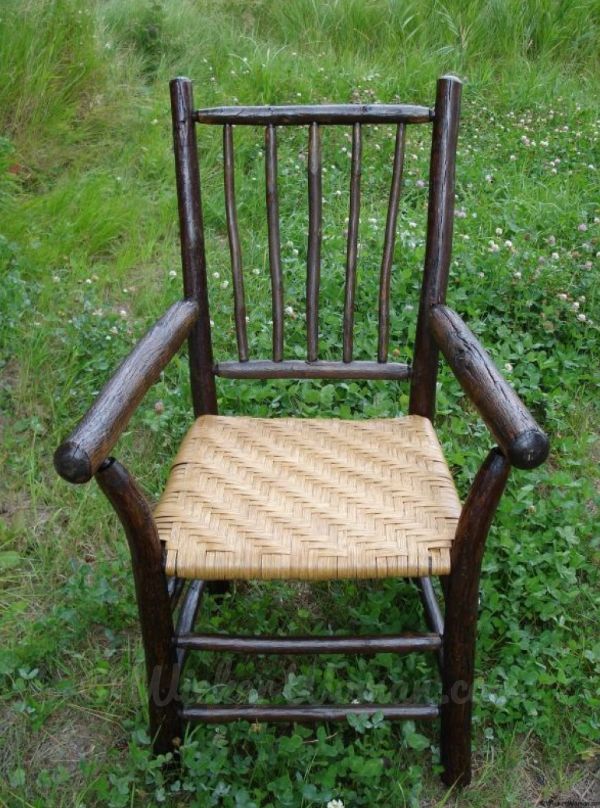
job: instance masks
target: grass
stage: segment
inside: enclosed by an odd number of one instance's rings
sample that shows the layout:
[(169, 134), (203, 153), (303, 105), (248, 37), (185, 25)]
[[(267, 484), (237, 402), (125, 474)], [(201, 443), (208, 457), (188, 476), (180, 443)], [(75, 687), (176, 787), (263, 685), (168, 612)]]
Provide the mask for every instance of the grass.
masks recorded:
[[(6, 0), (0, 36), (0, 267), (0, 361), (1, 491), (0, 802), (10, 806), (85, 805), (310, 806), (341, 798), (346, 805), (533, 805), (562, 798), (598, 800), (593, 773), (598, 733), (597, 555), (598, 551), (598, 176), (598, 6), (592, 2), (399, 2), (372, 0), (178, 2), (47, 0)], [(477, 666), (475, 783), (459, 799), (438, 785), (435, 732), (377, 720), (316, 729), (236, 726), (197, 729), (185, 742), (181, 772), (169, 775), (151, 756), (145, 728), (143, 668), (126, 547), (107, 504), (94, 486), (70, 488), (52, 471), (51, 454), (137, 337), (180, 293), (167, 79), (182, 72), (195, 78), (197, 104), (321, 101), (432, 101), (436, 76), (455, 70), (466, 80), (459, 150), (456, 235), (448, 302), (465, 316), (552, 437), (551, 462), (533, 473), (515, 472), (490, 535), (484, 568)], [(369, 662), (348, 658), (250, 660), (202, 656), (188, 688), (205, 700), (385, 700), (410, 695), (406, 683), (416, 676), (431, 689), (435, 674), (424, 661), (379, 655)], [(239, 632), (330, 631), (347, 625), (368, 633), (419, 624), (404, 582), (241, 586), (220, 607), (208, 600), (201, 619), (215, 630), (233, 624)], [(407, 411), (407, 386), (394, 383), (280, 383), (219, 386), (222, 413), (391, 416)], [(170, 458), (191, 417), (185, 358), (177, 358), (146, 398), (116, 450), (153, 496), (158, 496)], [(428, 148), (424, 128), (411, 129), (393, 282), (392, 333), (395, 359), (410, 359), (423, 249)], [(237, 192), (247, 280), (251, 352), (267, 355), (270, 337), (261, 133), (236, 130)], [(393, 133), (381, 126), (366, 138), (356, 353), (371, 359), (376, 338), (375, 302)], [(323, 321), (323, 356), (339, 357), (349, 144), (344, 130), (327, 130), (324, 139)], [(304, 135), (285, 130), (280, 143), (281, 213), (288, 355), (301, 356), (306, 221)], [(203, 181), (216, 352), (220, 356), (235, 354), (217, 131), (202, 139)], [(438, 429), (463, 495), (491, 440), (446, 368), (438, 398)]]

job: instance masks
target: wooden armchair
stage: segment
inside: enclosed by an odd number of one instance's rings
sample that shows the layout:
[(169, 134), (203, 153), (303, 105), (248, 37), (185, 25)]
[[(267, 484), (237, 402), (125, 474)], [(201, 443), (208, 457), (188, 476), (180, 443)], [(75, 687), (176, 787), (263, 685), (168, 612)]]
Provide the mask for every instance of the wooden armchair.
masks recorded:
[[(84, 483), (94, 476), (123, 523), (130, 547), (147, 669), (151, 732), (157, 753), (177, 748), (186, 721), (344, 721), (347, 715), (380, 712), (388, 719), (441, 719), (441, 753), (445, 783), (465, 785), (470, 779), (472, 689), (479, 575), (486, 536), (512, 465), (526, 470), (542, 463), (548, 454), (548, 439), (459, 316), (444, 305), (451, 253), (455, 164), (461, 84), (454, 76), (438, 80), (435, 107), (380, 105), (194, 108), (191, 81), (180, 77), (170, 83), (183, 269), (184, 294), (140, 341), (100, 393), (90, 410), (55, 455), (56, 469), (69, 482)], [(435, 652), (443, 685), (439, 704), (369, 704), (292, 706), (182, 706), (177, 693), (180, 674), (189, 650), (263, 654)], [(412, 577), (418, 585), (430, 633), (374, 636), (250, 637), (192, 632), (205, 581), (226, 582), (236, 579), (293, 579), (378, 578), (395, 576)], [(410, 380), (410, 414), (403, 418), (362, 420), (225, 417), (217, 415), (217, 377), (244, 379), (302, 378)], [(109, 454), (142, 397), (187, 338), (195, 420), (181, 445), (164, 492), (154, 513), (129, 472)], [(432, 125), (429, 205), (425, 262), (412, 366), (388, 361), (390, 283), (407, 125)], [(241, 255), (234, 194), (233, 125), (264, 126), (268, 236), (272, 297), (273, 346), (270, 360), (249, 359)], [(380, 281), (377, 361), (356, 361), (353, 357), (353, 327), (360, 199), (362, 126), (377, 123), (396, 124), (397, 131)], [(352, 148), (342, 361), (319, 360), (319, 294), (321, 234), (321, 126), (352, 126)], [(284, 358), (284, 315), (277, 185), (277, 126), (307, 126), (309, 217), (306, 298), (307, 360)], [(196, 136), (196, 125), (222, 125), (226, 213), (233, 278), (234, 308), (239, 361), (213, 361)], [(480, 469), (462, 507), (433, 428), (439, 350), (443, 354), (497, 442)], [(439, 576), (445, 603), (440, 607), (431, 581)]]

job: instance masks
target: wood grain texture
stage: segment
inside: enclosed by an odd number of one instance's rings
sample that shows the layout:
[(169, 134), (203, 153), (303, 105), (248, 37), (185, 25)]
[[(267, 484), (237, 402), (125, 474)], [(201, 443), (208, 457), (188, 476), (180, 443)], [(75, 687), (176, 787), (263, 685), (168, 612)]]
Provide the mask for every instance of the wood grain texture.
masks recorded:
[(167, 581), (163, 568), (162, 549), (148, 502), (128, 471), (117, 461), (111, 460), (104, 463), (95, 476), (98, 484), (111, 503), (124, 528), (129, 546), (145, 657), (150, 721), (150, 735), (155, 753), (162, 754), (175, 751), (183, 737), (183, 729), (178, 710), (177, 696), (179, 673), (175, 648), (172, 643), (173, 627)]
[(438, 651), (441, 647), (442, 642), (440, 634), (393, 636), (380, 635), (366, 636), (330, 636), (326, 637), (310, 636), (302, 637), (246, 636), (209, 634), (179, 635), (176, 640), (176, 647), (199, 651), (220, 651), (236, 653), (253, 654), (363, 654), (389, 653), (404, 654), (415, 652)]
[(441, 721), (441, 760), (444, 770), (442, 778), (447, 785), (467, 786), (471, 778), (471, 725), (476, 631), (481, 563), (487, 534), (507, 481), (510, 470), (510, 463), (497, 448), (490, 452), (476, 477), (463, 507), (451, 553), (451, 568), (447, 587), (443, 652)]
[(273, 361), (278, 362), (282, 361), (283, 357), (284, 334), (283, 327), (283, 284), (281, 263), (278, 193), (277, 184), (277, 149), (276, 130), (274, 125), (268, 125), (265, 130), (265, 157), (266, 191), (269, 260), (271, 277), (273, 334), (272, 351)]
[(248, 360), (248, 348), (246, 322), (246, 313), (241, 250), (238, 227), (235, 194), (235, 176), (234, 151), (232, 127), (229, 123), (223, 127), (224, 186), (226, 218), (232, 271), (234, 302), (234, 314), (239, 361), (243, 362)]
[(318, 357), (318, 326), (322, 228), (322, 175), (320, 133), (318, 124), (312, 123), (309, 128), (308, 159), (308, 202), (309, 216), (307, 262), (306, 306), (307, 330), (307, 356), (308, 362), (315, 362)]
[(343, 360), (346, 364), (352, 361), (353, 353), (353, 337), (357, 258), (360, 211), (360, 190), (362, 167), (362, 132), (360, 123), (354, 123), (352, 137), (352, 149), (350, 187), (349, 218), (347, 242), (345, 291), (343, 329)]
[(414, 351), (413, 371), (408, 412), (433, 419), (435, 411), (435, 392), (438, 364), (438, 351), (429, 327), (429, 311), (432, 305), (445, 302), (451, 253), (454, 210), (455, 165), (460, 109), (461, 83), (455, 76), (444, 76), (438, 80), (432, 139), (428, 217), (425, 259)]
[(394, 159), (388, 205), (383, 252), (380, 271), (379, 298), (379, 326), (378, 349), (378, 362), (383, 363), (387, 361), (389, 340), (389, 307), (391, 275), (396, 235), (396, 226), (401, 189), (404, 159), (405, 141), (405, 126), (401, 123), (397, 128), (395, 143)]
[(67, 439), (56, 451), (54, 457), (55, 468), (62, 477), (72, 483), (84, 483), (90, 480), (110, 452), (144, 395), (193, 329), (198, 317), (198, 304), (194, 299), (174, 303), (167, 312), (142, 338), (101, 390), (93, 404), (75, 429)]
[(199, 317), (189, 337), (189, 357), (192, 397), (195, 415), (218, 412), (215, 382), (212, 370), (213, 362), (211, 328), (210, 323), (200, 179), (195, 125), (193, 117), (193, 98), (192, 83), (189, 79), (181, 77), (170, 81), (172, 120), (183, 276), (185, 298), (194, 298), (198, 304)]
[(389, 705), (391, 704), (368, 704), (291, 706), (217, 705), (195, 705), (181, 709), (181, 717), (187, 721), (197, 721), (205, 723), (226, 723), (242, 720), (250, 722), (316, 723), (326, 721), (339, 721), (346, 722), (348, 715), (361, 715), (370, 716), (377, 712), (382, 714), (388, 720), (436, 720), (439, 715), (439, 706), (431, 704), (415, 705), (411, 704)]
[(278, 362), (266, 360), (252, 360), (245, 363), (229, 361), (216, 364), (214, 369), (215, 375), (226, 378), (252, 379), (287, 378), (363, 379), (384, 380), (401, 380), (410, 378), (411, 372), (410, 366), (402, 363), (381, 363), (370, 361), (341, 362), (321, 360), (311, 363), (300, 360), (289, 360)]
[(403, 105), (325, 104), (319, 105), (264, 106), (234, 106), (200, 109), (194, 113), (195, 121), (202, 124), (279, 125), (298, 125), (315, 123), (324, 124), (352, 124), (357, 122), (374, 124), (413, 123), (430, 123), (434, 118), (434, 110), (427, 107), (415, 105)]
[(434, 338), (460, 383), (512, 464), (521, 469), (535, 468), (547, 458), (549, 450), (549, 441), (521, 400), (502, 376), (478, 340), (456, 312), (442, 305), (432, 307), (430, 317), (431, 331)]

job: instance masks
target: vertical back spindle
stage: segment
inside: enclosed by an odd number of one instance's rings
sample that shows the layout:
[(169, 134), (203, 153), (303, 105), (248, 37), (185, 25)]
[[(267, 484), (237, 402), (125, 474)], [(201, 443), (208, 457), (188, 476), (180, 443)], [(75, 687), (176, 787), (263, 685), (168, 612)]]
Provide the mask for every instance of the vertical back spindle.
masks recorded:
[(352, 140), (352, 152), (350, 186), (350, 196), (349, 219), (347, 243), (345, 295), (343, 329), (343, 361), (347, 363), (352, 361), (353, 353), (353, 339), (354, 307), (356, 283), (356, 273), (360, 208), (361, 157), (362, 153), (362, 135), (361, 124), (357, 122), (353, 125)]
[(383, 252), (380, 273), (378, 362), (383, 363), (387, 361), (389, 341), (389, 306), (391, 274), (395, 243), (397, 218), (401, 189), (404, 159), (405, 141), (405, 124), (398, 124), (396, 133), (394, 159), (385, 232)]
[(452, 75), (440, 78), (437, 84), (435, 115), (433, 123), (427, 234), (424, 270), (416, 335), (409, 407), (409, 412), (432, 419), (435, 411), (435, 393), (438, 364), (438, 350), (429, 326), (429, 314), (432, 305), (445, 302), (450, 261), (453, 226), (455, 165), (462, 82)]
[(320, 131), (318, 123), (311, 123), (309, 129), (308, 160), (308, 176), (309, 220), (307, 266), (306, 309), (307, 321), (307, 358), (310, 363), (318, 359), (318, 315), (321, 253), (322, 225), (322, 186), (321, 163)]
[(269, 255), (272, 293), (273, 345), (273, 360), (277, 362), (282, 361), (283, 357), (283, 287), (280, 250), (279, 215), (277, 181), (277, 151), (276, 130), (274, 124), (268, 124), (265, 131), (266, 169), (266, 195)]
[(224, 184), (226, 216), (233, 282), (234, 304), (234, 313), (239, 361), (244, 362), (248, 360), (248, 351), (246, 321), (246, 313), (242, 267), (241, 250), (239, 236), (235, 198), (234, 159), (233, 133), (231, 124), (225, 124), (223, 128)]
[(170, 82), (171, 103), (174, 147), (184, 288), (185, 296), (197, 300), (199, 309), (199, 317), (189, 337), (189, 358), (192, 396), (195, 416), (217, 413), (217, 403), (215, 379), (213, 371), (213, 359), (210, 322), (199, 171), (193, 100), (192, 82), (189, 78), (179, 77)]

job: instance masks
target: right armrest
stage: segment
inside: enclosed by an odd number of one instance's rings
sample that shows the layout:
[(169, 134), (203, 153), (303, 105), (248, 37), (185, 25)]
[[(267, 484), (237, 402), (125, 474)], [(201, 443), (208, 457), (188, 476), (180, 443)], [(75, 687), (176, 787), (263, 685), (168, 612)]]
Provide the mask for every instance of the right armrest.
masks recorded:
[(439, 304), (432, 307), (430, 315), (430, 325), (435, 340), (463, 388), (512, 464), (518, 468), (525, 469), (535, 468), (546, 460), (550, 445), (547, 437), (516, 393), (502, 376), (479, 341), (456, 312), (443, 305)]
[(190, 332), (198, 317), (198, 305), (195, 300), (187, 299), (173, 304), (161, 319), (143, 336), (102, 389), (93, 404), (68, 438), (57, 449), (54, 456), (55, 468), (62, 477), (73, 483), (86, 483), (94, 475), (116, 442), (142, 398), (180, 347)]

